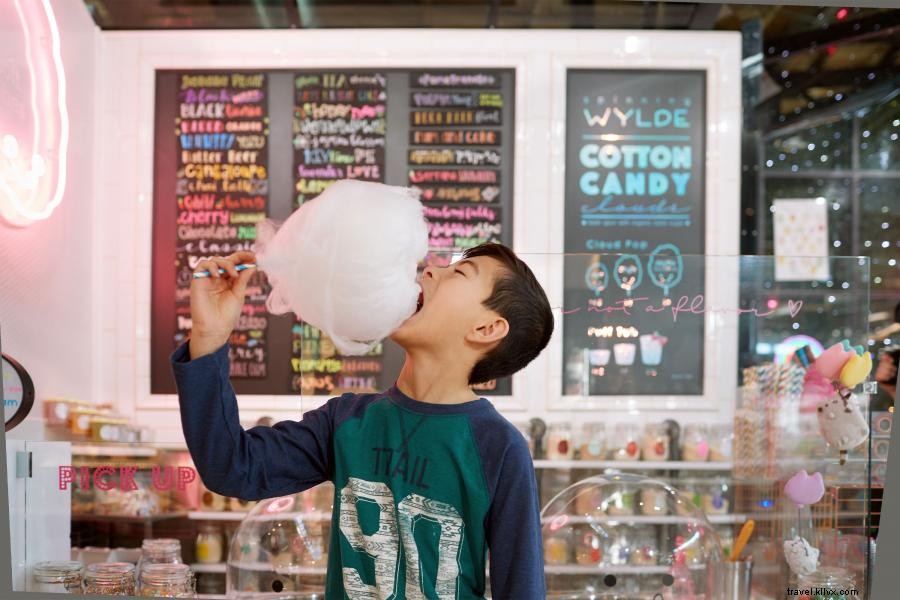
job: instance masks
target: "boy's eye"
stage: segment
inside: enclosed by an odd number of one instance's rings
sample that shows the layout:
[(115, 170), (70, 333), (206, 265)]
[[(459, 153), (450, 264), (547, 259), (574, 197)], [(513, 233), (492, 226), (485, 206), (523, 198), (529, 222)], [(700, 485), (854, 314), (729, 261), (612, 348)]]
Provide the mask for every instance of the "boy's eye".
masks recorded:
[(465, 278), (465, 274), (460, 269), (456, 268), (454, 269), (455, 273), (457, 273), (462, 274)]

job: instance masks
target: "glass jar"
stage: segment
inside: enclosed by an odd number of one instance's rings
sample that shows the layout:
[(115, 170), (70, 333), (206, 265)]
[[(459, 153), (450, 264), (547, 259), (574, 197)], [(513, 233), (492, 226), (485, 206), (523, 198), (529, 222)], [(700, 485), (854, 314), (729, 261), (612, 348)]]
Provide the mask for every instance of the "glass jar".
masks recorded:
[(227, 501), (226, 498), (209, 490), (204, 488), (201, 493), (200, 498), (200, 506), (201, 510), (206, 511), (219, 512), (224, 511), (227, 505)]
[(135, 582), (140, 581), (140, 575), (144, 567), (151, 564), (175, 564), (182, 563), (180, 540), (172, 538), (159, 538), (155, 539), (144, 539), (142, 545), (142, 551), (135, 570)]
[(551, 460), (567, 460), (573, 457), (574, 450), (572, 442), (572, 434), (571, 425), (567, 423), (559, 423), (549, 425), (546, 449), (547, 453), (547, 458)]
[(669, 436), (668, 429), (663, 423), (650, 423), (645, 425), (642, 440), (642, 459), (648, 461), (665, 461), (670, 459)]
[(76, 436), (85, 436), (89, 435), (91, 430), (90, 425), (92, 417), (93, 418), (102, 416), (105, 412), (91, 408), (75, 408), (70, 411), (68, 419), (69, 428), (71, 433)]
[(620, 488), (613, 492), (606, 500), (605, 506), (607, 515), (612, 516), (630, 516), (634, 514), (635, 497), (636, 493), (632, 488)]
[(583, 423), (580, 435), (580, 458), (584, 460), (601, 460), (605, 458), (606, 450), (606, 440), (605, 425), (602, 423)]
[(601, 537), (590, 527), (585, 527), (578, 531), (575, 549), (575, 560), (578, 565), (587, 566), (598, 564), (602, 558)]
[(641, 490), (640, 495), (640, 503), (641, 513), (645, 515), (653, 515), (658, 516), (667, 514), (667, 508), (669, 500), (667, 491), (663, 488), (654, 487)]
[(802, 590), (811, 590), (811, 600), (828, 600), (840, 596), (842, 590), (849, 590), (856, 589), (855, 579), (851, 572), (846, 569), (838, 567), (821, 567), (812, 574), (798, 577), (798, 588)]
[(732, 460), (733, 454), (733, 426), (726, 424), (719, 424), (711, 428), (709, 444), (709, 460), (714, 461), (723, 462)]
[(682, 460), (690, 462), (706, 462), (709, 458), (709, 438), (708, 427), (704, 424), (692, 424), (684, 427), (684, 429), (681, 440), (681, 454)]
[(248, 512), (256, 505), (257, 501), (250, 501), (232, 497), (228, 499), (228, 510), (235, 512)]
[(719, 482), (710, 486), (703, 492), (701, 509), (708, 515), (725, 514), (729, 513), (729, 502), (726, 496), (728, 489), (727, 483), (723, 482)]
[(651, 528), (642, 527), (635, 530), (633, 546), (630, 558), (630, 564), (634, 565), (649, 566), (653, 566), (657, 564), (659, 556), (659, 547), (655, 530)]
[(194, 579), (190, 568), (184, 564), (147, 564), (140, 574), (140, 596), (147, 597), (185, 598), (194, 597)]
[(199, 532), (196, 539), (196, 557), (198, 563), (209, 564), (221, 563), (223, 560), (223, 551), (224, 545), (223, 536), (219, 526), (213, 523), (204, 523), (199, 526)]
[(28, 591), (39, 592), (80, 594), (82, 583), (82, 566), (80, 562), (72, 561), (48, 561), (36, 564), (33, 568), (32, 573), (33, 587)]
[(571, 545), (572, 527), (566, 527), (544, 540), (544, 553), (546, 565), (564, 565), (569, 564), (570, 559), (569, 554)]
[(84, 594), (89, 595), (130, 596), (135, 595), (135, 582), (134, 578), (135, 566), (130, 563), (118, 562), (114, 563), (95, 563), (86, 567), (84, 577)]
[(633, 423), (621, 423), (616, 425), (611, 446), (612, 450), (611, 456), (613, 460), (632, 461), (640, 460), (639, 432), (639, 428), (637, 424)]

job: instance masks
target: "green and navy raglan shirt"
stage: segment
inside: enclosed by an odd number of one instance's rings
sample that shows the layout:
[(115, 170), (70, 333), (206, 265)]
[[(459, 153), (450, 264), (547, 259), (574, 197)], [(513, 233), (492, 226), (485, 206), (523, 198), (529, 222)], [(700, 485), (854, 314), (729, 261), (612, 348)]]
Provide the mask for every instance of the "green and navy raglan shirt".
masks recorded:
[(383, 393), (343, 395), (329, 400), (323, 407), (305, 413), (300, 421), (282, 421), (271, 427), (241, 428), (235, 394), (230, 382), (227, 344), (214, 353), (191, 361), (186, 342), (172, 356), (184, 434), (191, 456), (205, 486), (220, 495), (255, 500), (298, 493), (325, 481), (333, 481), (335, 490), (326, 590), (326, 599), (438, 599), (471, 600), (484, 598), (487, 553), (492, 595), (495, 600), (536, 600), (545, 598), (540, 516), (533, 464), (524, 437), (483, 398), (460, 404), (424, 404), (405, 395), (394, 386)]

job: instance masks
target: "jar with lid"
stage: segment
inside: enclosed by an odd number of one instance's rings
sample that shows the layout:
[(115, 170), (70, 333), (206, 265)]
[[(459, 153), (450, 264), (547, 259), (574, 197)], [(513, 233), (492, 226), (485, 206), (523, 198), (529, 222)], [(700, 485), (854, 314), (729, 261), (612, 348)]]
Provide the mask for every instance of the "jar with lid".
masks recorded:
[(553, 460), (567, 460), (573, 457), (574, 450), (572, 442), (572, 433), (570, 424), (566, 423), (557, 423), (549, 426), (547, 443), (546, 447), (547, 453), (547, 458)]
[(184, 564), (147, 564), (141, 572), (140, 579), (140, 596), (147, 597), (186, 598), (194, 596), (194, 579), (190, 568)]
[(196, 556), (197, 562), (205, 564), (214, 564), (223, 562), (223, 551), (224, 545), (223, 536), (220, 527), (215, 523), (202, 523), (199, 527), (199, 532), (196, 539)]
[(638, 425), (634, 423), (621, 423), (615, 426), (612, 444), (612, 459), (626, 461), (635, 461), (640, 459), (639, 432), (640, 430)]
[(106, 416), (95, 416), (90, 419), (90, 428), (92, 441), (97, 442), (105, 442), (122, 441), (121, 429), (127, 425), (127, 421), (123, 419)]
[(49, 561), (36, 564), (32, 570), (33, 585), (28, 591), (39, 592), (80, 594), (82, 585), (82, 566), (80, 562), (74, 561)]
[(140, 581), (140, 574), (145, 566), (152, 564), (173, 564), (182, 563), (180, 540), (172, 538), (158, 538), (154, 539), (144, 539), (142, 545), (142, 551), (135, 570), (135, 582)]
[(648, 461), (665, 461), (670, 459), (669, 436), (668, 428), (663, 423), (647, 423), (644, 428), (642, 440), (642, 459)]
[(702, 499), (702, 509), (708, 515), (727, 514), (729, 510), (729, 500), (727, 499), (728, 485), (725, 481), (720, 481), (710, 486), (703, 492)]
[(657, 516), (666, 515), (668, 511), (668, 493), (665, 488), (657, 487), (641, 489), (639, 503), (642, 515), (655, 515)]
[(682, 460), (692, 462), (706, 462), (709, 458), (709, 435), (707, 426), (704, 424), (693, 424), (685, 426), (681, 439), (682, 445)]
[(601, 460), (605, 458), (606, 448), (606, 439), (605, 424), (597, 422), (589, 422), (583, 424), (581, 428), (579, 443), (579, 455), (582, 460)]
[(546, 565), (564, 565), (569, 564), (571, 544), (573, 534), (572, 527), (564, 527), (555, 531), (553, 535), (549, 536), (544, 539), (544, 553)]
[(630, 563), (634, 565), (648, 566), (652, 566), (657, 564), (659, 556), (659, 547), (656, 535), (656, 531), (653, 528), (641, 527), (635, 529), (633, 546), (630, 558)]
[(84, 577), (84, 594), (89, 595), (130, 596), (135, 595), (135, 582), (134, 578), (135, 568), (131, 563), (117, 562), (113, 563), (95, 563), (86, 567)]
[(614, 492), (606, 499), (605, 506), (607, 515), (612, 516), (629, 516), (634, 515), (634, 510), (636, 491), (630, 487), (621, 487)]
[(91, 419), (102, 416), (105, 412), (93, 408), (79, 407), (71, 410), (69, 414), (68, 423), (70, 431), (73, 435), (80, 436), (86, 436), (90, 434), (91, 428)]
[(849, 570), (838, 567), (821, 567), (810, 575), (798, 576), (798, 589), (811, 590), (811, 600), (827, 600), (847, 593), (846, 590), (856, 589), (855, 577)]
[(602, 556), (602, 540), (600, 535), (589, 525), (578, 530), (576, 534), (575, 557), (576, 563), (583, 566), (595, 565), (601, 562)]
[(733, 456), (733, 427), (728, 424), (719, 424), (713, 426), (710, 431), (709, 450), (709, 460), (721, 462), (730, 461)]

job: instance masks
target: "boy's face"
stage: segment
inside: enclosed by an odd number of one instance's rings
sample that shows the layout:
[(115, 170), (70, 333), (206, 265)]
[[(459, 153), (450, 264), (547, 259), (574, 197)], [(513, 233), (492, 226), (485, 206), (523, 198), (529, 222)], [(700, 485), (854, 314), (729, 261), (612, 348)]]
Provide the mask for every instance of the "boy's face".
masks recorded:
[(482, 305), (491, 294), (495, 279), (502, 275), (503, 267), (497, 260), (484, 256), (461, 260), (444, 267), (427, 267), (423, 272), (419, 281), (422, 292), (420, 296), (420, 308), (389, 337), (406, 349), (434, 347), (444, 348), (463, 344), (467, 341), (491, 343), (505, 336), (508, 324), (496, 313)]

